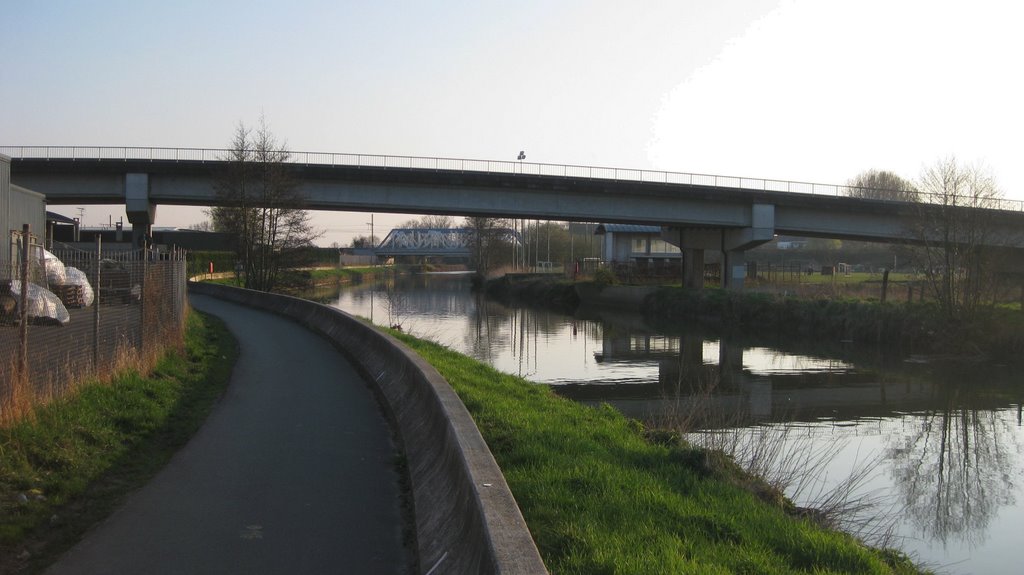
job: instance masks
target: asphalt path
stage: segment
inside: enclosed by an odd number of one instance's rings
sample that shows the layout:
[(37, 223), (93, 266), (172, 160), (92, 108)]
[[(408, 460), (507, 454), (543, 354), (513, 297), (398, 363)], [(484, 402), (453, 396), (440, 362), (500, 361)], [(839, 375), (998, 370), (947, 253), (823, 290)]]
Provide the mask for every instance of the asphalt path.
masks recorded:
[(129, 498), (124, 506), (95, 528), (46, 572), (51, 574), (358, 573), (409, 573), (409, 551), (404, 548), (398, 474), (395, 468), (395, 448), (385, 418), (364, 379), (327, 341), (287, 319), (205, 296), (192, 295), (192, 307), (222, 318), (239, 341), (240, 355), (225, 395), (197, 434), (150, 483)]

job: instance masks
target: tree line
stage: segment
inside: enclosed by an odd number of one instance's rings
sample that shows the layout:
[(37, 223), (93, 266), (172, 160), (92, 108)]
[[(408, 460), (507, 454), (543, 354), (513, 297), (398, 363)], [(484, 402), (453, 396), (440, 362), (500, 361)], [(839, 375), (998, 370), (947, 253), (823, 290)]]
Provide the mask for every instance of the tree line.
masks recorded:
[(953, 157), (947, 157), (924, 169), (917, 183), (907, 180), (889, 171), (869, 170), (850, 180), (849, 196), (866, 199), (909, 203), (912, 213), (906, 232), (908, 253), (924, 276), (933, 297), (938, 303), (947, 319), (957, 321), (970, 317), (983, 305), (995, 303), (1000, 286), (997, 270), (997, 251), (991, 245), (993, 239), (992, 210), (999, 207), (1002, 194), (990, 172), (981, 165), (964, 163)]

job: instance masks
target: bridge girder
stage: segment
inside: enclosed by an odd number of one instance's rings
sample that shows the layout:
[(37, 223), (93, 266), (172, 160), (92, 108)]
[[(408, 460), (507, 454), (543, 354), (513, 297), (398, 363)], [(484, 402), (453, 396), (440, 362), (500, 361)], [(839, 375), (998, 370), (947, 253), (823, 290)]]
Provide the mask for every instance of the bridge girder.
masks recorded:
[[(739, 268), (743, 251), (777, 234), (897, 243), (912, 242), (907, 223), (920, 211), (939, 208), (902, 202), (689, 184), (509, 173), (476, 172), (459, 170), (305, 164), (286, 164), (303, 202), (292, 207), (325, 210), (439, 214), (658, 225), (689, 234), (693, 247), (684, 249), (701, 250), (716, 239), (731, 266)], [(11, 160), (11, 183), (42, 192), (50, 204), (126, 203), (131, 221), (152, 222), (157, 204), (213, 206), (219, 202), (214, 187), (223, 162), (190, 160), (53, 160), (24, 158)], [(1024, 213), (993, 209), (988, 237), (992, 246), (1024, 250)]]
[[(865, 199), (682, 184), (461, 171), (288, 164), (302, 198), (304, 209), (417, 213), (646, 224), (701, 228), (748, 228), (753, 225), (751, 205), (774, 205), (775, 233), (813, 237), (890, 242), (908, 241), (905, 222), (914, 215), (914, 207), (908, 203)], [(125, 203), (125, 174), (147, 174), (150, 204), (210, 206), (218, 202), (214, 187), (220, 163), (207, 161), (129, 160), (54, 160), (12, 159), (12, 183), (47, 194), (49, 204)], [(999, 228), (999, 245), (1024, 248), (1024, 212), (998, 211), (993, 225)]]

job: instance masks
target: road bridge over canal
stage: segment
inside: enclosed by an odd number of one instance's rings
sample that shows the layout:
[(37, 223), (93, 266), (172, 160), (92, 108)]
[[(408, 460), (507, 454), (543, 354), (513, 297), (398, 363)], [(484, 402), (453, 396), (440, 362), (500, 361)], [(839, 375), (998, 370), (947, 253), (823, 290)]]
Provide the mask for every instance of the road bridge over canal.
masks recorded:
[[(776, 234), (887, 242), (908, 241), (907, 224), (929, 204), (851, 197), (851, 187), (750, 178), (610, 168), (480, 160), (292, 152), (286, 165), (306, 209), (434, 214), (661, 225), (664, 238), (682, 247), (693, 286), (701, 284), (704, 250), (722, 251), (727, 270), (743, 270), (744, 252), (771, 239)], [(132, 225), (152, 225), (157, 204), (210, 206), (221, 203), (214, 185), (226, 165), (227, 150), (151, 148), (69, 148), (0, 146), (0, 153), (11, 156), (11, 183), (45, 194), (49, 204), (104, 204), (124, 202)], [(1015, 249), (1024, 248), (1024, 212), (1019, 201), (988, 212), (992, 245)], [(726, 286), (741, 287), (742, 274), (730, 272), (722, 275)]]

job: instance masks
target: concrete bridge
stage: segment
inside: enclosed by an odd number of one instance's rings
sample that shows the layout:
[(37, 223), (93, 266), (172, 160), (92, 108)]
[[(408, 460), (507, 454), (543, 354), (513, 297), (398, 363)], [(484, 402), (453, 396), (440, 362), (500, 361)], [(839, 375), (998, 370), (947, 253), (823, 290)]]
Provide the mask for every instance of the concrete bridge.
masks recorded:
[[(696, 286), (701, 282), (705, 249), (724, 253), (723, 283), (729, 287), (741, 287), (745, 251), (770, 240), (776, 234), (887, 242), (908, 242), (907, 224), (923, 210), (936, 208), (927, 204), (850, 197), (851, 188), (844, 186), (697, 174), (500, 161), (292, 152), (287, 165), (306, 209), (435, 214), (660, 225), (665, 239), (684, 248), (684, 282)], [(214, 184), (226, 165), (227, 150), (151, 148), (102, 148), (0, 147), (0, 153), (11, 156), (11, 183), (45, 194), (49, 204), (104, 204), (124, 202), (132, 225), (146, 227), (154, 222), (156, 204), (209, 206), (219, 204)], [(988, 235), (991, 245), (1016, 249), (1024, 248), (1024, 213), (1020, 202), (1007, 202), (995, 210), (987, 210), (991, 224)]]

